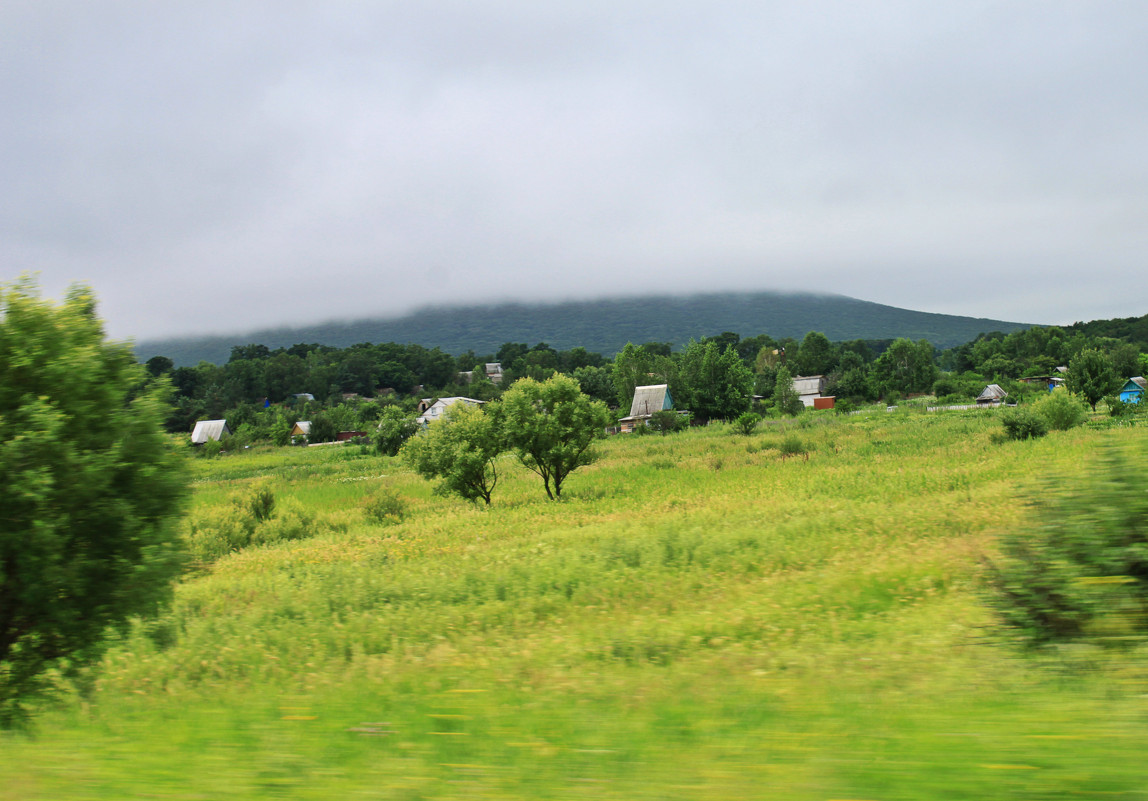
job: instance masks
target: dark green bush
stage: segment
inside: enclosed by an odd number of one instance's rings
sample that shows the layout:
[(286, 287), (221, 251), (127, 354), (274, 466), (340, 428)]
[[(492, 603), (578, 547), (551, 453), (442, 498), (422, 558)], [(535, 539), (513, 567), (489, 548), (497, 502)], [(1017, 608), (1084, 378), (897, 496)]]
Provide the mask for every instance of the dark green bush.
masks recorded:
[(1000, 543), (1001, 556), (988, 564), (990, 603), (1005, 624), (1015, 630), (1025, 644), (1036, 645), (1076, 640), (1108, 644), (1136, 643), (1148, 636), (1148, 462), (1143, 455), (1107, 446), (1081, 480), (1068, 484), (1064, 480), (1048, 481), (1031, 500), (1033, 526), (1007, 534)]
[(760, 416), (753, 412), (745, 412), (738, 417), (734, 422), (734, 430), (738, 433), (747, 436), (751, 435), (757, 427), (761, 420)]
[(1041, 437), (1048, 433), (1048, 423), (1044, 417), (1031, 410), (1020, 408), (1005, 411), (1001, 419), (1006, 438), (1014, 440), (1022, 440)]
[(683, 430), (689, 426), (689, 416), (670, 410), (661, 410), (652, 414), (648, 422), (648, 430), (664, 434), (663, 435)]

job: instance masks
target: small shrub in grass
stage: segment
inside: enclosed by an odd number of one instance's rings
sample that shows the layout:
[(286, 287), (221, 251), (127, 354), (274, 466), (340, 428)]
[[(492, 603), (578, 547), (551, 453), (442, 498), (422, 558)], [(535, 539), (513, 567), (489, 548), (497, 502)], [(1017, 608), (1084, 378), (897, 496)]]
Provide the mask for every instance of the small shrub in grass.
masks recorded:
[(661, 410), (652, 414), (648, 422), (648, 428), (652, 431), (666, 434), (680, 431), (688, 428), (690, 420), (689, 416), (670, 410)]
[(804, 442), (795, 434), (789, 434), (779, 443), (778, 448), (782, 457), (788, 457), (808, 454), (808, 448)]
[(749, 437), (757, 427), (761, 420), (760, 416), (753, 412), (745, 412), (735, 420), (734, 427), (735, 432)]
[(1061, 390), (1049, 393), (1035, 402), (1032, 409), (1042, 416), (1048, 423), (1050, 429), (1056, 431), (1065, 431), (1080, 425), (1087, 419), (1087, 409), (1084, 403), (1066, 391)]
[(1138, 404), (1125, 402), (1116, 397), (1107, 400), (1110, 417), (1121, 418), (1132, 416), (1138, 409)]
[(1048, 423), (1044, 417), (1029, 409), (1017, 408), (1004, 413), (1001, 419), (1004, 430), (1004, 438), (1014, 440), (1022, 440), (1038, 438), (1048, 433)]
[(1141, 643), (1148, 634), (1148, 461), (1142, 456), (1107, 446), (1078, 485), (1047, 484), (1032, 501), (1034, 526), (1006, 534), (1000, 543), (1001, 557), (988, 565), (989, 602), (1004, 623), (1016, 631), (1024, 643), (1034, 646), (1076, 640), (1107, 644)]
[(393, 489), (385, 486), (367, 498), (363, 504), (364, 515), (372, 522), (383, 525), (394, 525), (402, 522), (407, 512), (407, 501)]
[(252, 486), (242, 494), (233, 499), (234, 503), (247, 513), (258, 523), (267, 521), (273, 516), (275, 509), (275, 497), (267, 482), (261, 481)]
[(266, 519), (258, 525), (252, 533), (251, 544), (263, 544), (281, 541), (297, 540), (312, 536), (315, 532), (315, 516), (297, 501), (290, 499), (281, 505), (274, 516)]
[(211, 507), (197, 512), (188, 518), (187, 538), (189, 551), (193, 559), (201, 563), (210, 563), (231, 552), (246, 547), (250, 542), (258, 521), (248, 512), (241, 508), (238, 504), (230, 503)]

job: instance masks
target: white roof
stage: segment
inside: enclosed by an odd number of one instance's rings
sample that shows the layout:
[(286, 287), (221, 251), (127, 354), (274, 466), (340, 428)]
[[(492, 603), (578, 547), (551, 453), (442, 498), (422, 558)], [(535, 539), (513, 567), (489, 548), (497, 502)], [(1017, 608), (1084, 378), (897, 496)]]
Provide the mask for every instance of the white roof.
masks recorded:
[(484, 404), (484, 401), (461, 396), (451, 396), (453, 397), (439, 398), (429, 407), (424, 414), (415, 419), (420, 423), (425, 423), (440, 418), (448, 407), (460, 402), (475, 406)]
[(197, 421), (195, 425), (191, 437), (192, 444), (203, 444), (209, 440), (219, 441), (223, 436), (231, 433), (226, 424), (226, 420), (222, 419), (218, 420), (213, 420)]
[(656, 412), (671, 408), (672, 404), (668, 391), (668, 384), (660, 384), (635, 387), (634, 397), (631, 405), (630, 416), (651, 415)]

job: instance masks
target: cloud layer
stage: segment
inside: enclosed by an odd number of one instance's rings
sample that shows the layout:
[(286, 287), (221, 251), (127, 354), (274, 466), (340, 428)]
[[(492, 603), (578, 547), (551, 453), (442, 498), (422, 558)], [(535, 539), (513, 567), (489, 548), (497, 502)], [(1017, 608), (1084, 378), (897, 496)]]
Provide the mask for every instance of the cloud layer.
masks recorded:
[(35, 270), (49, 295), (78, 280), (94, 286), (112, 334), (143, 338), (391, 314), (426, 305), (747, 288), (828, 291), (925, 311), (1049, 323), (1148, 313), (1148, 147), (1148, 7), (1140, 3), (966, 2), (653, 3), (485, 3), (39, 2), (0, 7), (0, 186), (0, 249), (6, 279)]

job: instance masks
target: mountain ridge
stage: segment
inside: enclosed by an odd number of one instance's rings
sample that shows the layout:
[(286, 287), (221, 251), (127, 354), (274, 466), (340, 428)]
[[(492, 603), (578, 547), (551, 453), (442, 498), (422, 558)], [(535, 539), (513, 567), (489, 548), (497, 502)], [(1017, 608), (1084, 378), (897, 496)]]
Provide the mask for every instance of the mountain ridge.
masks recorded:
[(610, 356), (629, 342), (669, 342), (680, 348), (690, 340), (732, 331), (744, 337), (766, 333), (775, 338), (800, 338), (810, 331), (821, 331), (832, 341), (897, 338), (926, 339), (939, 348), (953, 347), (992, 331), (1008, 332), (1029, 328), (1032, 324), (914, 311), (840, 295), (787, 292), (724, 293), (661, 295), (543, 303), (506, 302), (478, 306), (427, 306), (402, 316), (333, 321), (306, 326), (269, 328), (231, 335), (175, 337), (138, 343), (135, 354), (142, 360), (158, 355), (170, 356), (177, 365), (191, 365), (203, 361), (226, 363), (233, 345), (262, 344), (272, 349), (305, 342), (344, 347), (363, 342), (393, 342), (436, 347), (455, 355), (471, 350), (478, 354), (495, 353), (504, 342), (547, 343), (561, 351), (578, 346)]

